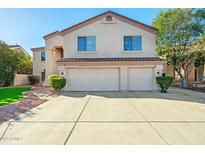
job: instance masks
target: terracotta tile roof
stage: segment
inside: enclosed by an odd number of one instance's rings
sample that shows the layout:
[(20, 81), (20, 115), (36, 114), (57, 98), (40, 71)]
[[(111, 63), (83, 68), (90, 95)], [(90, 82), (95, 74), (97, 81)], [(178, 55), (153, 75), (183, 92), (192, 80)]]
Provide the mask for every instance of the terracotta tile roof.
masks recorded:
[(119, 58), (63, 58), (58, 60), (57, 62), (110, 62), (125, 61), (162, 61), (164, 60), (158, 57), (119, 57), (121, 58), (117, 57)]

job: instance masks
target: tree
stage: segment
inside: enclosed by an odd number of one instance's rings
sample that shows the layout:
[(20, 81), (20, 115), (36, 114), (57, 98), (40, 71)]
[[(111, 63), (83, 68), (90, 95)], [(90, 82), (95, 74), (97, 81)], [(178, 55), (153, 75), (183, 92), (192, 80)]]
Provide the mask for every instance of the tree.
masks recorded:
[(18, 56), (17, 52), (15, 52), (7, 46), (4, 42), (0, 41), (0, 86), (10, 86), (12, 83), (14, 79), (15, 75), (16, 72), (19, 67), (20, 63), (20, 58)]
[(32, 74), (32, 61), (31, 57), (30, 57), (20, 50), (18, 49), (14, 49), (14, 50), (17, 54), (17, 55), (20, 59), (20, 63), (18, 68), (17, 71), (18, 74)]
[[(161, 11), (157, 17), (153, 22), (153, 26), (159, 30), (157, 38), (157, 50), (159, 55), (167, 59), (167, 62), (172, 65), (181, 78), (182, 87), (188, 87), (188, 77), (193, 67), (196, 60), (196, 44), (198, 40), (202, 39), (203, 34), (205, 30), (205, 9), (170, 9), (165, 11)], [(205, 47), (203, 43), (199, 44), (198, 42), (197, 47), (201, 49)], [(184, 74), (180, 71), (183, 70)]]
[(22, 51), (18, 49), (10, 49), (7, 44), (1, 41), (0, 42), (0, 86), (9, 86), (13, 83), (15, 76), (16, 73), (23, 74), (31, 74), (32, 72), (32, 62), (31, 58)]

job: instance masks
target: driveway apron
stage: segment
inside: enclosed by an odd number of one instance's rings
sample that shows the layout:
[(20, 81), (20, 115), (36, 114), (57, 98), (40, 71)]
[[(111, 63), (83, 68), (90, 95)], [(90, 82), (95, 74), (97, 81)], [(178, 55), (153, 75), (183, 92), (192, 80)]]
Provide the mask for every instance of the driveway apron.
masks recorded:
[(155, 92), (72, 92), (68, 92), (45, 103), (1, 125), (0, 126), (0, 144), (84, 144), (205, 144), (205, 103), (204, 94), (177, 89), (171, 89), (169, 94), (162, 94)]

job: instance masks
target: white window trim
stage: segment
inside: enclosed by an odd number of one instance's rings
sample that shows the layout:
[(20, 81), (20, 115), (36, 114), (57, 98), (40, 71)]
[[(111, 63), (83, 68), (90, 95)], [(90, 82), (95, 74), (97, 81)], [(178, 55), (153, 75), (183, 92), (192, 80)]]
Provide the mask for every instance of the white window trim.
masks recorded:
[[(140, 34), (135, 35), (131, 34), (126, 34), (128, 35), (123, 35), (122, 38), (122, 52), (125, 53), (141, 53), (145, 51), (143, 50), (144, 48), (144, 40), (143, 35), (138, 35)], [(124, 50), (124, 37), (126, 36), (141, 36), (142, 41), (141, 39), (142, 43), (142, 49), (140, 50), (129, 50), (131, 51)]]
[[(95, 36), (89, 36), (79, 35), (81, 36), (77, 36), (76, 39), (76, 53), (81, 54), (82, 53), (83, 54), (87, 53), (88, 54), (96, 54), (97, 52), (97, 37)], [(78, 51), (78, 37), (95, 37), (95, 42), (96, 44), (95, 43), (96, 49), (95, 51)]]

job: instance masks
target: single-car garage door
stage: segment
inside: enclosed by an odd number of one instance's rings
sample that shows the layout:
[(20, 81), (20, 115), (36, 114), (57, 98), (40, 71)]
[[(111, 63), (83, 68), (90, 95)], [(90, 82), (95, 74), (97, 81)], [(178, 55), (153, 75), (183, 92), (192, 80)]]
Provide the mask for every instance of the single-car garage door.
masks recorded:
[(154, 89), (154, 85), (153, 81), (154, 83), (153, 72), (153, 68), (129, 68), (128, 71), (128, 89), (129, 91), (146, 90), (152, 90)]
[(67, 90), (70, 91), (119, 91), (119, 68), (68, 68), (67, 79), (68, 79)]

